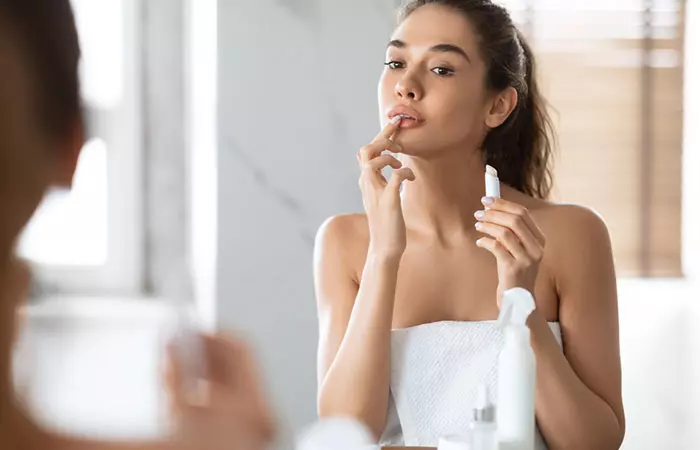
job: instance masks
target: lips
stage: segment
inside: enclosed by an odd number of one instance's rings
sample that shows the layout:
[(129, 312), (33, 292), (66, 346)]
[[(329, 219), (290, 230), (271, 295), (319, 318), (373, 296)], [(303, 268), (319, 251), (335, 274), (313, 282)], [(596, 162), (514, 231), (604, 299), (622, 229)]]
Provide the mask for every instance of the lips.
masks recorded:
[(398, 105), (391, 110), (388, 114), (388, 117), (390, 120), (399, 115), (403, 119), (407, 119), (412, 120), (416, 122), (421, 122), (424, 120), (418, 112), (411, 108), (404, 105)]

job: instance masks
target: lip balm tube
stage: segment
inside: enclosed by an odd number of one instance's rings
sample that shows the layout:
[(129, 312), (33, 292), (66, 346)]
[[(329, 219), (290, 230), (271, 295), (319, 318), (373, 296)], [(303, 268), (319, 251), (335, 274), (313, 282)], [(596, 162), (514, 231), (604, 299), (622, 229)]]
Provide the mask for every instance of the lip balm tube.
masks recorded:
[(501, 198), (500, 191), (500, 183), (497, 170), (490, 165), (486, 165), (485, 178), (485, 191), (487, 197), (497, 198)]

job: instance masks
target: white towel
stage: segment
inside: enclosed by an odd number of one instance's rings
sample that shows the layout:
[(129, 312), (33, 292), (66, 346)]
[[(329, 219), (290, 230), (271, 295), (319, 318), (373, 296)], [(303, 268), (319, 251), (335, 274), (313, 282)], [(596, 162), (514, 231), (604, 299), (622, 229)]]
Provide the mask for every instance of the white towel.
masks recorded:
[[(474, 322), (455, 322), (445, 321), (416, 326), (411, 328), (392, 330), (392, 353), (391, 398), (387, 420), (387, 427), (381, 440), (384, 445), (430, 446), (436, 447), (441, 436), (460, 434), (467, 430), (477, 396), (477, 391), (480, 384), (486, 383), (493, 396), (492, 400), (497, 406), (497, 359), (504, 341), (501, 330), (496, 321)], [(561, 346), (561, 331), (558, 323), (551, 323), (550, 328)], [(535, 449), (547, 450), (541, 436), (537, 431)]]

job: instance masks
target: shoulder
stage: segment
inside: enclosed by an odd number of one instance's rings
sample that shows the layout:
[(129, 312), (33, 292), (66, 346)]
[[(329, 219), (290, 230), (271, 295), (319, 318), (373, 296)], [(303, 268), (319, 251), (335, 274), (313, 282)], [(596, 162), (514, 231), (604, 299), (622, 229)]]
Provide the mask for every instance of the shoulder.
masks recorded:
[(355, 263), (362, 254), (366, 253), (369, 242), (369, 232), (366, 214), (343, 214), (330, 217), (324, 221), (317, 231), (314, 249), (314, 265), (344, 263), (350, 268), (354, 267)]
[(614, 291), (615, 279), (615, 268), (609, 232), (602, 216), (592, 209), (581, 205), (571, 204), (549, 204), (537, 210), (533, 215), (546, 237), (544, 265), (548, 267), (548, 272), (552, 275), (560, 294), (584, 291), (595, 285), (602, 289), (604, 285)]
[(564, 203), (548, 203), (535, 209), (533, 214), (541, 225), (550, 243), (555, 244), (567, 243), (566, 247), (579, 247), (589, 245), (593, 243), (607, 247), (610, 239), (608, 229), (602, 216), (594, 210), (583, 205)]
[(365, 214), (344, 214), (333, 216), (325, 220), (318, 229), (315, 242), (316, 248), (331, 245), (342, 245), (354, 243), (358, 243), (364, 239), (368, 239), (369, 235), (367, 218)]
[(591, 208), (578, 204), (552, 202), (533, 198), (518, 192), (511, 192), (510, 196), (514, 202), (518, 203), (526, 208), (547, 238), (547, 243), (557, 247), (564, 242), (565, 247), (584, 245), (593, 242), (609, 241), (609, 233), (604, 220), (600, 214)]

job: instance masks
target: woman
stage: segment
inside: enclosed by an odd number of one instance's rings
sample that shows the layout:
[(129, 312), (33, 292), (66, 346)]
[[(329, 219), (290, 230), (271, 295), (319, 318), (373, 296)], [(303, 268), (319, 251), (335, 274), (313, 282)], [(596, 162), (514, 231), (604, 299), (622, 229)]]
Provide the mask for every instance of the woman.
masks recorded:
[[(535, 58), (505, 9), (487, 0), (413, 0), (405, 8), (387, 50), (386, 66), (379, 82), (379, 107), (383, 131), (359, 152), (360, 184), (366, 214), (334, 216), (319, 230), (315, 258), (315, 279), (320, 327), (318, 367), (320, 416), (349, 415), (364, 421), (384, 444), (435, 445), (441, 435), (462, 431), (468, 420), (479, 377), (493, 384), (499, 333), (493, 320), (497, 315), (502, 291), (519, 286), (534, 293), (537, 309), (527, 321), (537, 362), (536, 409), (539, 449), (617, 449), (623, 440), (625, 425), (622, 401), (615, 274), (608, 231), (600, 217), (581, 206), (549, 204), (551, 144), (550, 123), (535, 78)], [(503, 199), (484, 198), (484, 163), (498, 169)], [(449, 412), (444, 408), (455, 405), (454, 394), (464, 395), (464, 405)], [(379, 171), (388, 165), (395, 170), (387, 182)]]
[(11, 351), (16, 328), (16, 311), (26, 295), (29, 276), (27, 269), (13, 257), (15, 242), (50, 185), (69, 186), (83, 141), (83, 127), (80, 116), (78, 73), (79, 49), (77, 35), (69, 0), (0, 0), (0, 144), (0, 447), (4, 450), (45, 450), (60, 449), (109, 450), (262, 449), (271, 439), (270, 419), (257, 379), (254, 365), (248, 350), (241, 343), (223, 337), (203, 336), (208, 368), (209, 399), (203, 404), (192, 404), (178, 387), (183, 385), (176, 360), (169, 378), (178, 427), (171, 440), (146, 444), (114, 444), (84, 441), (56, 435), (43, 431), (24, 414), (14, 398), (10, 374)]

